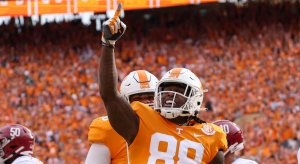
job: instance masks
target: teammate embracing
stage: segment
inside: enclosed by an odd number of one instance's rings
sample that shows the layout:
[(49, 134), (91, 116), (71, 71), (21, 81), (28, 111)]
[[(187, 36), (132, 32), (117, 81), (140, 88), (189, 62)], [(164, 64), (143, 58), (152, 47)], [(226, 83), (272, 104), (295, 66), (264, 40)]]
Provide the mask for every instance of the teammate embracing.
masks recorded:
[[(89, 136), (88, 135), (89, 140), (92, 144), (86, 159), (85, 164), (95, 164), (124, 163), (128, 163), (128, 158), (126, 141), (112, 128), (108, 120), (107, 116), (97, 118), (91, 123), (90, 127)], [(158, 79), (152, 74), (145, 70), (137, 70), (129, 73), (124, 79), (121, 84), (120, 91), (124, 98), (130, 103), (135, 101), (139, 101), (152, 107), (153, 107), (154, 95), (155, 89)]]

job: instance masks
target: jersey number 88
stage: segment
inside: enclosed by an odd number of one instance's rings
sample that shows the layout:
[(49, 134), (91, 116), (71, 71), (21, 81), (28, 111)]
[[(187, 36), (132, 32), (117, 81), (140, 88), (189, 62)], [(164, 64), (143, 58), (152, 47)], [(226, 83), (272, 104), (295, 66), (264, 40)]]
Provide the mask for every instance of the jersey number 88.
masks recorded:
[[(160, 133), (156, 133), (151, 136), (150, 150), (150, 156), (148, 159), (148, 164), (156, 164), (157, 161), (163, 161), (167, 164), (174, 164), (175, 162), (174, 158), (176, 154), (177, 149), (178, 151), (178, 155), (177, 159), (178, 159), (177, 163), (179, 164), (194, 163), (201, 163), (204, 151), (204, 148), (202, 144), (197, 142), (192, 141), (185, 139), (181, 141), (178, 144), (178, 142), (174, 136), (172, 136)], [(194, 152), (192, 156), (189, 156), (188, 152)], [(163, 151), (158, 150), (162, 147)], [(165, 146), (160, 146), (160, 144), (165, 145)]]

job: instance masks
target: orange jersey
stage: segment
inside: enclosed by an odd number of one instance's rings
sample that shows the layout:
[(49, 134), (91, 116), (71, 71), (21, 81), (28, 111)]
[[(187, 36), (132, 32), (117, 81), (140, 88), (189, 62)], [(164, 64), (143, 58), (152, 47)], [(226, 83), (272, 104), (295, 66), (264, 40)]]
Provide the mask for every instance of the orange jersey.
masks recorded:
[(200, 163), (205, 164), (210, 162), (221, 148), (225, 152), (227, 149), (227, 144), (226, 135), (221, 128), (213, 124), (208, 123), (198, 124), (191, 126), (179, 126), (162, 117), (159, 113), (155, 111), (146, 105), (138, 102), (133, 102), (132, 105), (133, 108), (139, 116), (139, 130), (137, 135), (133, 142), (129, 147), (129, 156), (131, 164), (138, 164), (143, 163), (154, 164), (159, 163), (172, 164), (176, 163), (180, 164), (193, 163), (195, 164)]
[(99, 117), (93, 120), (93, 121), (90, 126), (88, 136), (88, 140), (92, 143), (100, 143), (104, 144), (109, 148), (111, 157), (111, 163), (114, 164), (124, 164), (128, 163), (127, 155), (126, 142), (112, 127), (109, 121), (107, 116), (103, 116), (105, 117)]

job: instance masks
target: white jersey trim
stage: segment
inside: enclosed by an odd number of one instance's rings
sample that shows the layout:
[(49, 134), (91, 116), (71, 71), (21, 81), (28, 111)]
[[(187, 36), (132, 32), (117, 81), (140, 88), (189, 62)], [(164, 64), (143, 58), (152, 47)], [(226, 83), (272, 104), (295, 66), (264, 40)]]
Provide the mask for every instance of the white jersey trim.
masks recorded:
[(13, 161), (12, 164), (42, 164), (44, 163), (39, 160), (39, 159), (29, 156), (22, 156), (18, 158)]
[(259, 164), (257, 162), (252, 160), (240, 158), (238, 158), (231, 164)]

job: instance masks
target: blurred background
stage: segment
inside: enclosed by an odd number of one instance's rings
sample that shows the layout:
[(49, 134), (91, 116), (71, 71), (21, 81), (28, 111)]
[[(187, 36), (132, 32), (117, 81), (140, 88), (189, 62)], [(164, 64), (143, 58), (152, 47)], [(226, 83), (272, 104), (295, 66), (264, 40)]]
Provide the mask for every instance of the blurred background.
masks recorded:
[[(227, 1), (201, 0), (149, 0), (141, 1), (127, 0), (122, 2), (125, 10), (122, 14), (122, 19), (128, 27), (123, 37), (117, 42), (116, 54), (119, 82), (130, 72), (139, 69), (146, 69), (160, 78), (165, 72), (174, 67), (184, 67), (192, 70), (202, 81), (208, 92), (205, 96), (205, 106), (209, 111), (200, 113), (200, 118), (206, 118), (207, 122), (222, 119), (234, 120), (243, 130), (246, 142), (245, 148), (240, 154), (244, 157), (262, 163), (274, 164), (297, 163), (296, 154), (300, 144), (300, 1), (259, 1), (233, 0)], [(98, 58), (101, 54), (101, 23), (110, 16), (119, 1), (73, 0), (1, 0), (0, 8), (0, 126), (12, 123), (22, 124), (30, 128), (36, 135), (35, 155), (47, 164), (71, 164), (83, 163), (90, 145), (87, 139), (88, 127), (93, 119), (106, 113), (98, 91), (97, 76)]]

